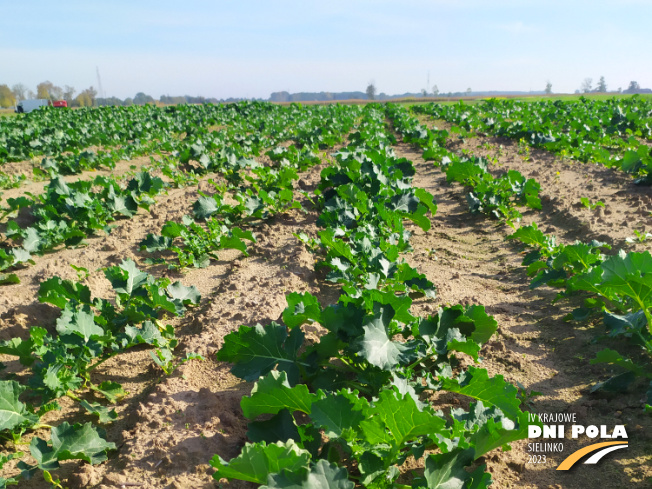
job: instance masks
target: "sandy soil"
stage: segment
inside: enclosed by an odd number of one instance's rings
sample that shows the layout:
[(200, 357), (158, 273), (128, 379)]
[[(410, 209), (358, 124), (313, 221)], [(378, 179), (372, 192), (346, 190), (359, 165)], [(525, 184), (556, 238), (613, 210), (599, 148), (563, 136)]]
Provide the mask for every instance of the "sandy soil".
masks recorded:
[[(216, 453), (226, 459), (236, 456), (245, 440), (246, 426), (238, 402), (253, 386), (230, 375), (228, 366), (214, 359), (225, 335), (243, 325), (264, 324), (279, 318), (285, 306), (285, 293), (308, 290), (326, 304), (337, 300), (339, 288), (325, 284), (313, 271), (314, 258), (292, 234), (300, 231), (315, 234), (317, 213), (306, 200), (307, 213), (296, 211), (277, 217), (255, 229), (258, 240), (246, 258), (236, 251), (226, 251), (209, 268), (176, 273), (161, 267), (148, 267), (149, 273), (166, 274), (202, 291), (202, 303), (173, 324), (180, 339), (179, 356), (191, 351), (205, 356), (205, 361), (192, 360), (167, 377), (154, 367), (146, 350), (134, 350), (105, 363), (95, 380), (110, 378), (120, 381), (130, 393), (118, 406), (119, 420), (106, 427), (108, 438), (119, 446), (106, 463), (96, 466), (67, 461), (57, 473), (66, 487), (141, 487), (145, 489), (216, 487), (208, 461)], [(411, 147), (400, 143), (395, 152), (412, 160), (417, 168), (414, 184), (434, 193), (439, 209), (429, 233), (412, 226), (414, 251), (405, 258), (437, 285), (438, 299), (416, 301), (416, 313), (430, 313), (440, 304), (483, 304), (499, 323), (498, 335), (482, 350), (483, 368), (542, 394), (531, 401), (535, 411), (576, 413), (579, 421), (597, 425), (621, 422), (627, 426), (631, 448), (611, 454), (596, 466), (580, 465), (569, 473), (554, 471), (563, 455), (549, 456), (546, 464), (529, 464), (526, 441), (514, 443), (511, 452), (494, 451), (485, 459), (497, 487), (550, 488), (585, 488), (600, 484), (606, 488), (644, 488), (652, 474), (652, 422), (641, 411), (642, 390), (614, 398), (588, 394), (591, 385), (607, 377), (605, 369), (588, 362), (603, 345), (590, 343), (600, 328), (566, 323), (561, 318), (576, 305), (567, 302), (551, 303), (557, 291), (545, 287), (530, 291), (519, 248), (503, 239), (511, 230), (469, 213), (461, 186), (446, 184), (443, 173)], [(495, 157), (492, 173), (515, 169), (541, 182), (544, 210), (526, 212), (525, 222), (536, 221), (541, 229), (565, 241), (599, 239), (620, 248), (643, 250), (647, 244), (627, 245), (624, 240), (636, 230), (651, 231), (652, 196), (649, 188), (636, 188), (625, 175), (597, 166), (562, 161), (547, 153), (532, 149), (527, 162), (513, 141), (493, 138), (472, 138), (463, 143), (451, 142), (451, 149)], [(0, 339), (25, 335), (31, 325), (53, 327), (58, 311), (36, 300), (39, 282), (51, 277), (77, 278), (70, 264), (86, 267), (92, 272), (86, 282), (96, 296), (105, 297), (111, 288), (99, 268), (114, 265), (129, 257), (142, 264), (147, 255), (138, 251), (137, 243), (149, 232), (158, 232), (165, 221), (181, 219), (197, 197), (197, 188), (171, 189), (148, 213), (141, 211), (134, 219), (120, 221), (110, 236), (90, 238), (85, 248), (60, 250), (36, 259), (36, 265), (17, 272), (23, 283), (0, 288)], [(62, 402), (63, 411), (48, 413), (45, 422), (84, 421), (91, 419), (71, 403)], [(309, 192), (316, 187), (322, 165), (303, 173), (300, 186)], [(592, 213), (579, 204), (581, 196), (604, 202), (605, 208)], [(49, 487), (39, 478), (21, 483), (18, 487), (35, 488)], [(582, 438), (579, 444), (565, 439), (565, 455), (589, 442)], [(437, 401), (444, 407), (465, 401), (445, 396)], [(13, 462), (5, 466), (4, 474), (15, 473)], [(250, 487), (234, 481), (220, 487)], [(32, 187), (4, 192), (4, 198)], [(3, 358), (10, 368), (17, 368), (9, 357)], [(8, 441), (2, 451), (14, 451)]]

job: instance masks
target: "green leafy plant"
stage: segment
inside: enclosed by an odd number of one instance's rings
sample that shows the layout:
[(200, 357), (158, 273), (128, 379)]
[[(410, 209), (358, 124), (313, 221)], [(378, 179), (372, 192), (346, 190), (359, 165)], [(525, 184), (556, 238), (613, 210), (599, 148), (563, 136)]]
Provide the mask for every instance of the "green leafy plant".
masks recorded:
[(652, 233), (639, 231), (638, 230), (634, 230), (634, 235), (635, 236), (626, 238), (626, 242), (631, 244), (636, 243), (642, 243), (648, 240), (652, 239)]
[[(236, 227), (228, 227), (217, 219), (208, 218), (203, 226), (195, 222), (189, 216), (184, 216), (181, 224), (169, 220), (163, 227), (160, 235), (149, 234), (140, 244), (140, 248), (149, 252), (162, 252), (168, 250), (177, 254), (178, 264), (171, 263), (167, 266), (173, 269), (191, 266), (198, 268), (206, 268), (210, 263), (211, 259), (218, 260), (219, 258), (216, 252), (223, 249), (237, 249), (247, 256), (247, 249), (244, 239), (255, 243), (255, 237), (251, 231), (244, 231)], [(179, 245), (173, 244), (179, 240)]]
[(599, 200), (593, 203), (587, 198), (583, 196), (580, 200), (581, 204), (588, 209), (592, 211), (600, 207), (604, 208), (604, 203), (600, 201)]

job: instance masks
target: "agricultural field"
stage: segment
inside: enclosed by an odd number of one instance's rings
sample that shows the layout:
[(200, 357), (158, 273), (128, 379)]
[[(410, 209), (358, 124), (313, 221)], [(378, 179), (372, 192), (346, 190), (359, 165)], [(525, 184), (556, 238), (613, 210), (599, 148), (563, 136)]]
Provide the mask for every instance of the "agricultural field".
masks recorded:
[[(600, 100), (493, 100), (454, 104), (278, 105), (254, 102), (222, 105), (144, 106), (70, 110), (45, 109), (0, 120), (0, 487), (49, 488), (115, 487), (170, 488), (523, 488), (650, 487), (652, 468), (652, 101), (636, 97)], [(570, 454), (592, 443), (615, 440), (628, 445), (593, 464), (577, 463), (571, 470), (555, 470)], [(574, 419), (561, 438), (534, 438), (552, 414)], [(570, 425), (606, 427), (608, 434), (571, 436)], [(533, 447), (535, 443), (563, 446), (563, 450)]]

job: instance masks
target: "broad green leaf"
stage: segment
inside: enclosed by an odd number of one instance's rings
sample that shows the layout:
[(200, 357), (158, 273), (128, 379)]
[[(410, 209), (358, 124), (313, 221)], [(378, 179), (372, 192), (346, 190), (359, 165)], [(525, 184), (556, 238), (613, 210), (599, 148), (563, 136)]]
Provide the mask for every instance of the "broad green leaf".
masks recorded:
[(110, 267), (105, 270), (105, 276), (111, 283), (116, 293), (131, 296), (133, 292), (147, 281), (148, 274), (139, 270), (133, 260), (127, 259), (122, 262), (119, 266)]
[(426, 459), (424, 475), (427, 482), (428, 489), (460, 489), (464, 488), (465, 484), (469, 479), (471, 475), (464, 469), (471, 464), (474, 458), (474, 451), (472, 447), (467, 449), (457, 449), (451, 452), (431, 455)]
[(114, 403), (126, 396), (127, 392), (123, 389), (122, 385), (116, 382), (108, 381), (104, 381), (94, 388), (98, 392), (103, 395), (112, 403)]
[(20, 278), (14, 273), (7, 274), (5, 273), (0, 273), (0, 285), (16, 284), (20, 283)]
[(447, 342), (447, 349), (450, 351), (456, 351), (467, 354), (473, 358), (477, 363), (478, 359), (478, 356), (481, 346), (473, 341), (462, 341), (458, 339), (454, 339)]
[(314, 424), (319, 427), (324, 428), (326, 437), (333, 438), (341, 437), (345, 431), (356, 429), (360, 423), (364, 418), (362, 411), (364, 404), (356, 405), (344, 395), (335, 395), (331, 394), (321, 399), (315, 401), (312, 405), (311, 418)]
[(349, 481), (346, 469), (337, 466), (322, 459), (312, 466), (309, 473), (305, 479), (295, 483), (298, 474), (290, 474), (288, 470), (283, 474), (271, 476), (267, 484), (261, 487), (261, 489), (352, 489), (356, 486), (353, 482)]
[[(610, 289), (619, 294), (627, 296), (633, 299), (638, 303), (640, 308), (645, 310), (652, 302), (652, 256), (649, 251), (641, 252), (643, 253), (631, 252), (624, 257), (620, 255), (616, 255), (609, 258), (601, 265), (603, 272), (601, 286)], [(652, 324), (648, 326), (652, 328)]]
[(487, 370), (470, 366), (466, 372), (462, 372), (457, 379), (451, 378), (442, 378), (442, 390), (459, 393), (481, 401), (486, 405), (491, 406), (497, 406), (509, 419), (514, 420), (519, 419), (521, 412), (519, 407), (521, 402), (517, 397), (518, 391), (516, 387), (504, 381), (503, 375), (498, 375), (489, 379)]
[(366, 318), (363, 324), (364, 335), (358, 341), (359, 355), (366, 359), (369, 363), (385, 370), (390, 370), (398, 364), (409, 349), (405, 344), (397, 341), (392, 341), (388, 334), (388, 330), (389, 324), (392, 319), (394, 312), (391, 307), (383, 307), (374, 315)]
[(603, 320), (609, 336), (616, 336), (626, 334), (631, 334), (645, 329), (647, 324), (647, 319), (643, 310), (640, 310), (635, 312), (623, 315), (614, 314), (607, 311), (603, 311)]
[(403, 396), (392, 390), (382, 390), (379, 395), (379, 400), (365, 410), (366, 419), (360, 422), (361, 433), (370, 445), (389, 443), (395, 449), (402, 449), (405, 443), (427, 434), (432, 437), (443, 430), (446, 424), (444, 419), (429, 412), (420, 410), (413, 398), (408, 395)]
[(474, 329), (471, 335), (471, 339), (481, 345), (486, 343), (496, 331), (498, 326), (497, 322), (494, 317), (487, 314), (484, 306), (478, 305), (474, 305), (466, 308), (464, 312), (464, 316), (458, 319), (457, 326), (462, 332), (465, 332), (464, 324), (469, 318), (473, 323)]
[(647, 371), (643, 366), (635, 363), (630, 359), (621, 355), (621, 354), (614, 350), (607, 348), (597, 353), (595, 358), (590, 361), (591, 364), (605, 363), (608, 364), (616, 365), (626, 370), (634, 373), (638, 376), (647, 376), (648, 378), (652, 378), (652, 372)]
[(337, 254), (334, 256), (343, 256), (351, 262), (354, 263), (356, 259), (353, 252), (348, 244), (341, 240), (335, 237), (335, 231), (332, 229), (327, 229), (318, 233), (322, 244), (328, 251), (332, 250)]
[(75, 309), (67, 307), (62, 311), (61, 316), (57, 319), (56, 326), (57, 332), (62, 335), (69, 334), (75, 334), (83, 338), (86, 343), (93, 337), (103, 336), (104, 330), (94, 322), (95, 317), (89, 306), (85, 304), (81, 308)]
[(198, 290), (195, 286), (185, 286), (178, 281), (167, 287), (167, 291), (172, 299), (180, 301), (185, 305), (191, 304), (198, 305), (201, 299), (201, 295)]
[(170, 238), (170, 241), (175, 238), (181, 236), (186, 231), (186, 227), (184, 225), (177, 223), (173, 221), (167, 221), (164, 225), (161, 230), (161, 235), (164, 237)]
[(167, 345), (167, 341), (163, 337), (159, 328), (156, 324), (151, 321), (144, 321), (141, 328), (128, 325), (125, 328), (125, 333), (129, 338), (130, 343), (135, 344), (143, 343), (159, 347), (163, 347)]
[(292, 439), (285, 442), (279, 442), (269, 445), (264, 442), (252, 444), (246, 443), (238, 457), (234, 458), (227, 462), (217, 455), (209, 463), (218, 470), (212, 475), (218, 482), (221, 478), (242, 480), (264, 485), (268, 480), (268, 476), (286, 471), (298, 477), (309, 472), (310, 453), (300, 448)]
[(528, 418), (529, 414), (525, 412), (520, 412), (517, 416), (512, 419), (503, 418), (498, 421), (490, 419), (474, 434), (469, 439), (470, 444), (474, 449), (474, 458), (477, 459), (494, 449), (500, 447), (506, 448), (510, 442), (528, 438), (528, 424), (534, 424), (541, 425), (540, 421), (534, 422), (530, 422)]
[(252, 421), (248, 423), (247, 438), (253, 442), (259, 442), (274, 443), (280, 441), (285, 442), (291, 439), (296, 440), (300, 440), (300, 435), (296, 424), (292, 415), (288, 410), (284, 409), (269, 419), (264, 421)]
[(301, 384), (291, 387), (287, 380), (286, 372), (271, 371), (257, 382), (251, 392), (251, 396), (242, 398), (241, 405), (245, 417), (252, 419), (262, 414), (275, 414), (284, 409), (288, 409), (290, 412), (299, 411), (310, 415), (312, 403), (320, 397), (315, 394), (311, 394), (305, 384)]
[(116, 196), (111, 199), (107, 201), (107, 207), (112, 213), (119, 214), (126, 217), (132, 217), (136, 214), (138, 210), (138, 206), (134, 199), (130, 196)]
[(168, 237), (155, 235), (150, 233), (146, 238), (139, 243), (140, 250), (144, 250), (150, 253), (167, 250), (172, 244), (172, 239)]
[[(34, 343), (31, 338), (27, 340), (23, 340), (19, 338), (15, 337), (0, 343), (0, 353), (8, 355), (18, 356), (19, 360), (22, 365), (29, 366), (33, 364), (36, 358), (31, 354), (33, 353)], [(41, 328), (32, 327), (30, 331), (31, 334), (40, 329), (45, 335), (47, 332)]]
[(475, 182), (480, 180), (482, 176), (485, 172), (482, 168), (471, 161), (463, 161), (461, 162), (456, 162), (452, 163), (447, 167), (446, 172), (448, 182), (454, 181), (466, 185), (471, 185)]
[(193, 211), (196, 218), (201, 219), (206, 219), (219, 210), (216, 202), (214, 198), (204, 196), (200, 196), (197, 201), (193, 205)]
[(54, 393), (55, 396), (62, 396), (69, 390), (75, 391), (81, 387), (83, 383), (76, 370), (66, 368), (62, 363), (56, 363), (48, 366), (43, 375), (43, 384)]
[[(502, 422), (506, 419), (504, 413), (498, 408), (494, 406), (489, 407), (485, 407), (481, 401), (475, 403), (471, 403), (468, 412), (461, 408), (455, 408), (451, 409), (451, 417), (452, 417), (463, 425), (463, 429), (468, 432), (475, 432), (480, 427), (486, 424), (490, 418), (497, 422)], [(513, 421), (507, 420), (504, 425), (509, 427), (514, 425)]]
[(26, 251), (31, 253), (38, 252), (43, 242), (42, 241), (37, 229), (33, 227), (29, 227), (24, 230), (24, 238), (22, 244), (22, 246)]
[(320, 322), (321, 318), (321, 307), (316, 297), (307, 292), (302, 294), (294, 292), (287, 295), (286, 299), (288, 305), (282, 315), (284, 323), (291, 329), (306, 323), (316, 322)]
[(85, 400), (81, 400), (80, 404), (85, 410), (91, 414), (98, 416), (99, 422), (104, 424), (114, 422), (118, 417), (118, 415), (114, 409), (108, 410), (110, 409), (98, 403), (90, 403)]
[(91, 423), (70, 425), (66, 421), (57, 426), (53, 427), (51, 431), (51, 445), (47, 451), (43, 441), (35, 437), (39, 441), (36, 447), (34, 443), (30, 448), (33, 456), (37, 459), (41, 467), (47, 469), (53, 461), (61, 461), (75, 459), (80, 459), (94, 465), (107, 460), (107, 451), (116, 449), (115, 443), (106, 441), (104, 431), (94, 427)]
[(298, 363), (298, 352), (304, 341), (304, 335), (300, 328), (296, 328), (288, 335), (287, 328), (273, 322), (264, 327), (259, 324), (253, 327), (241, 326), (239, 330), (231, 333), (225, 337), (223, 346), (217, 353), (217, 360), (234, 363), (232, 373), (238, 377), (248, 381), (253, 381), (266, 374), (275, 368), (286, 373), (290, 382), (294, 385), (299, 382), (300, 374)]
[(536, 223), (533, 223), (528, 226), (522, 226), (515, 232), (507, 237), (507, 239), (516, 239), (529, 246), (537, 248), (546, 248), (548, 245), (548, 239), (544, 233), (538, 229)]
[(10, 380), (8, 381), (0, 381), (0, 431), (10, 430), (24, 423), (35, 424), (38, 420), (38, 416), (28, 411), (25, 405), (19, 401), (19, 395), (27, 389), (15, 381)]
[(424, 189), (420, 188), (415, 188), (414, 191), (415, 194), (422, 204), (426, 206), (433, 216), (436, 214), (437, 209), (437, 205), (432, 194), (431, 194)]

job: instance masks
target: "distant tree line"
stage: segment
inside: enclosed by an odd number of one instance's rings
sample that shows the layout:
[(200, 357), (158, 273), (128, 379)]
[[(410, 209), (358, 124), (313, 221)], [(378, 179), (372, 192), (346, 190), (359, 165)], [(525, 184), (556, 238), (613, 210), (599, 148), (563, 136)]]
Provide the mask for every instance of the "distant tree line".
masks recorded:
[(0, 107), (13, 107), (22, 100), (33, 99), (67, 100), (69, 107), (102, 106), (123, 106), (153, 104), (159, 105), (182, 104), (186, 103), (193, 104), (228, 102), (236, 102), (244, 99), (231, 98), (224, 100), (189, 95), (179, 96), (161, 95), (158, 100), (147, 94), (139, 91), (133, 98), (128, 97), (123, 100), (117, 97), (97, 97), (98, 93), (94, 86), (81, 90), (78, 94), (74, 87), (66, 85), (62, 88), (49, 81), (45, 81), (38, 84), (35, 91), (20, 83), (16, 84), (11, 87), (5, 84), (0, 84)]
[(0, 107), (12, 107), (22, 100), (33, 99), (67, 100), (69, 106), (91, 106), (95, 104), (97, 92), (92, 86), (82, 90), (75, 96), (77, 92), (74, 87), (67, 85), (63, 87), (58, 86), (49, 81), (45, 81), (38, 84), (35, 91), (20, 83), (13, 85), (11, 88), (5, 84), (0, 85)]
[[(601, 76), (595, 88), (593, 86), (593, 78), (585, 78), (581, 85), (580, 90), (576, 90), (576, 93), (608, 93), (607, 85), (604, 76)], [(652, 89), (641, 88), (637, 81), (631, 81), (627, 89), (623, 90), (621, 86), (614, 92), (626, 94), (635, 94), (652, 93)]]
[[(153, 104), (158, 105), (221, 103), (229, 103), (247, 100), (262, 100), (266, 99), (234, 98), (220, 99), (186, 95), (180, 96), (161, 95), (158, 100), (143, 92), (139, 92), (133, 97), (122, 99), (115, 97), (97, 97), (97, 90), (92, 86), (78, 92), (74, 87), (67, 85), (60, 87), (49, 81), (45, 81), (38, 84), (35, 91), (20, 83), (10, 86), (0, 83), (0, 107), (14, 107), (20, 100), (39, 98), (39, 99), (66, 100), (71, 107), (103, 106), (123, 106)], [(374, 82), (370, 82), (365, 91), (337, 92), (306, 92), (290, 93), (286, 91), (272, 92), (268, 100), (274, 102), (332, 101), (358, 99), (378, 100), (380, 101), (401, 98), (412, 98), (429, 96), (459, 98), (471, 95), (486, 97), (508, 95), (519, 95), (531, 93), (552, 94), (552, 85), (549, 80), (543, 92), (488, 91), (472, 92), (471, 87), (462, 92), (440, 92), (437, 85), (432, 86), (432, 93), (425, 89), (415, 93), (407, 92), (402, 94), (390, 95), (378, 93)], [(576, 91), (586, 93), (607, 92), (607, 84), (602, 76), (594, 89), (591, 78), (587, 78), (582, 82), (581, 89)], [(632, 81), (626, 90), (619, 88), (616, 92), (625, 94), (652, 93), (651, 89), (641, 88), (637, 81)]]

